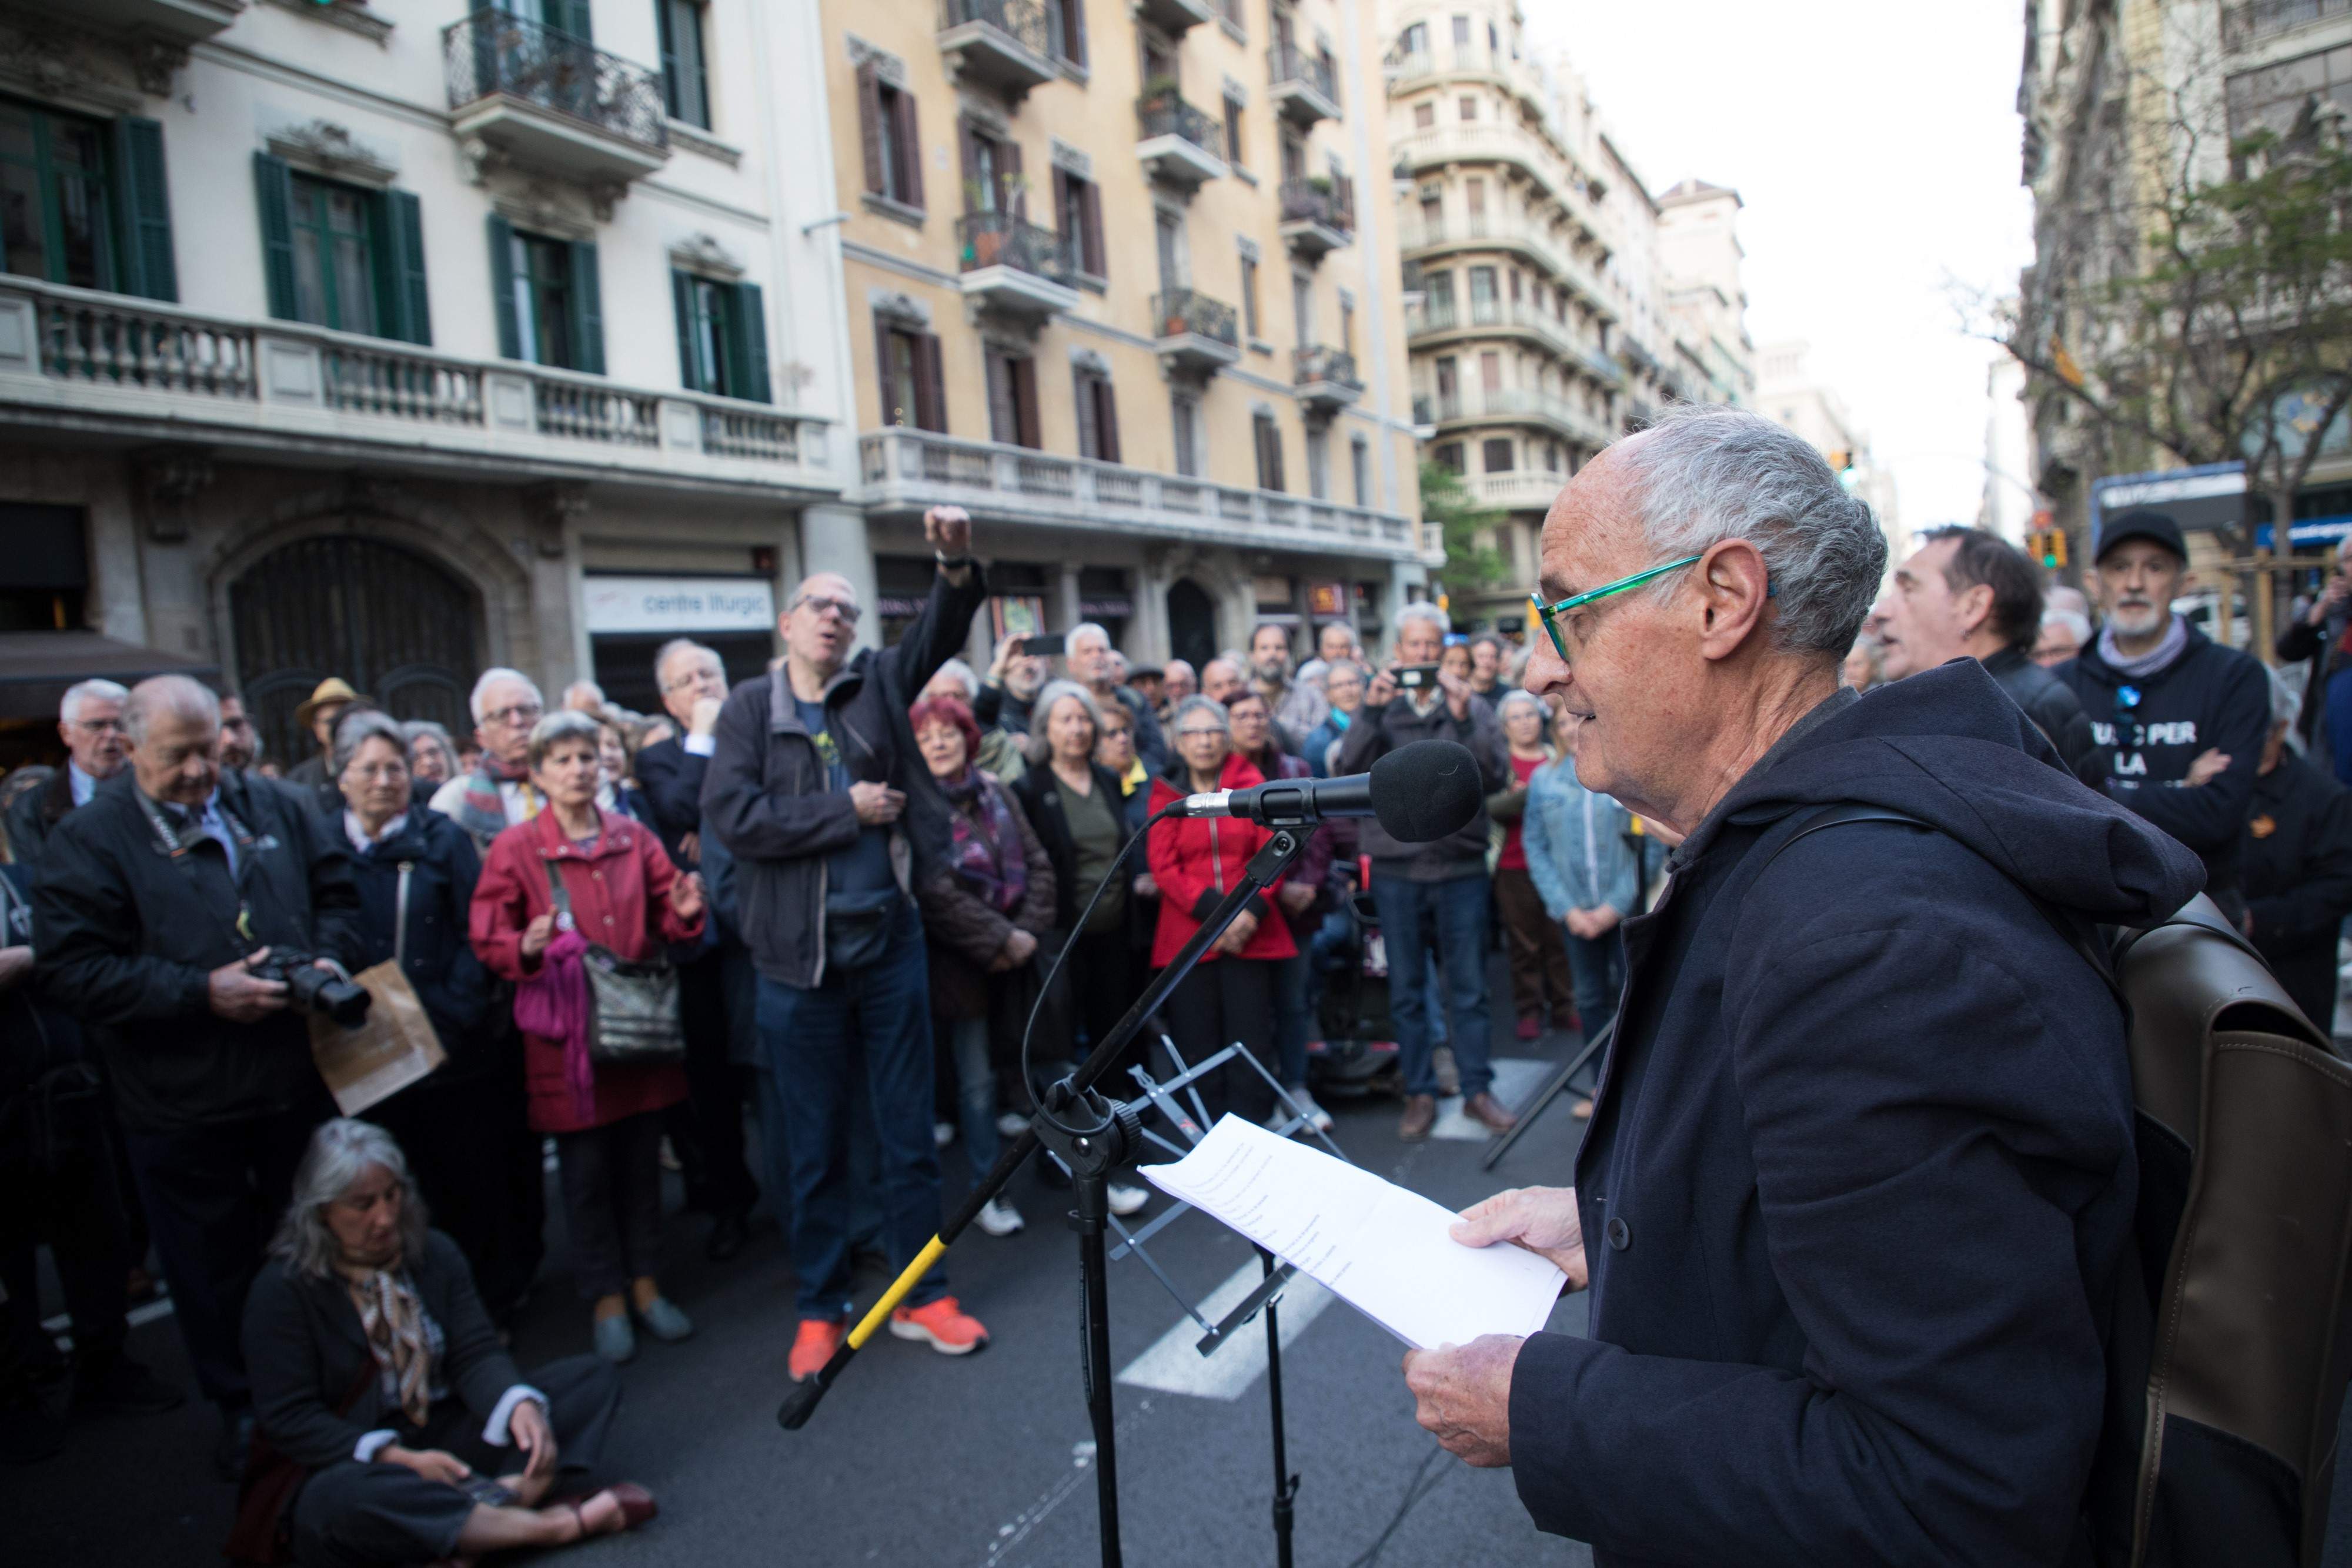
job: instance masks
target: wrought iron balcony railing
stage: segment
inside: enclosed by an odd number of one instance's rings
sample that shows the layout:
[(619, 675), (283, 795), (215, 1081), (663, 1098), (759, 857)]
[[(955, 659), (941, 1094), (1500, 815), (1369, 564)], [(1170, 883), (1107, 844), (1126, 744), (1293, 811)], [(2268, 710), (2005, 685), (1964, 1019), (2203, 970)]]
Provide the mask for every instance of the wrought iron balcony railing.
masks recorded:
[(1177, 94), (1171, 91), (1147, 95), (1137, 102), (1143, 140), (1174, 135), (1220, 159), (1223, 156), (1223, 120), (1192, 106)]
[(1168, 290), (1152, 297), (1157, 337), (1165, 339), (1196, 335), (1237, 349), (1239, 342), (1237, 312), (1234, 307), (1187, 288)]
[(1315, 345), (1294, 350), (1294, 385), (1325, 382), (1361, 389), (1362, 383), (1353, 354), (1328, 345)]
[(1281, 217), (1284, 222), (1312, 222), (1343, 232), (1353, 232), (1354, 217), (1351, 183), (1324, 177), (1285, 180), (1280, 188)]
[(1335, 106), (1339, 102), (1332, 69), (1326, 61), (1296, 47), (1276, 43), (1268, 48), (1269, 83), (1277, 89), (1286, 83), (1298, 83), (1315, 90)]
[(2246, 47), (2268, 37), (2321, 18), (2352, 13), (2352, 0), (2242, 0), (2221, 8), (2221, 28), (2224, 48), (2233, 51)]
[(647, 147), (667, 146), (667, 120), (659, 79), (655, 71), (604, 51), (564, 31), (496, 9), (485, 8), (446, 28), (443, 35), (445, 67), (450, 108), (454, 110), (499, 94), (576, 120), (606, 133)]
[(1043, 0), (941, 0), (940, 26), (942, 32), (966, 24), (978, 23), (1000, 31), (1034, 54), (1050, 56), (1052, 31)]
[(956, 220), (961, 271), (968, 273), (992, 267), (1006, 267), (1066, 285), (1076, 268), (1069, 242), (1054, 231), (1003, 212), (979, 212)]

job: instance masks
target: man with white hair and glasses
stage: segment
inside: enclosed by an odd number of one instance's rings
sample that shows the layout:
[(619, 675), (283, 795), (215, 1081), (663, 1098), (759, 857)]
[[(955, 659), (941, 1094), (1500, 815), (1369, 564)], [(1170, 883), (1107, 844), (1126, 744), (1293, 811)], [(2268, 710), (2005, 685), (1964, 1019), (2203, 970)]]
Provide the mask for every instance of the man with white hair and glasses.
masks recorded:
[(518, 669), (493, 666), (478, 678), (468, 699), (482, 758), (474, 770), (448, 780), (433, 794), (430, 808), (456, 820), (475, 840), (478, 852), (486, 852), (490, 842), (507, 828), (536, 817), (545, 801), (530, 780), (528, 767), (529, 734), (546, 710), (540, 687)]
[(1066, 663), (1071, 679), (1087, 687), (1099, 706), (1117, 701), (1134, 717), (1134, 748), (1149, 771), (1156, 773), (1166, 766), (1170, 753), (1156, 715), (1138, 692), (1118, 680), (1118, 656), (1107, 629), (1094, 622), (1083, 622), (1066, 634)]
[(37, 864), (50, 831), (70, 811), (89, 802), (100, 784), (120, 772), (128, 755), (120, 720), (129, 692), (115, 681), (90, 678), (68, 687), (60, 703), (58, 730), (68, 752), (68, 763), (43, 786), (21, 797), (10, 807), (6, 825), (9, 849), (18, 863)]
[(1974, 660), (1929, 670), (1861, 698), (1838, 673), (1878, 589), (1886, 552), (1878, 521), (1808, 444), (1752, 412), (1683, 406), (1590, 463), (1554, 503), (1542, 537), (1538, 641), (1526, 680), (1580, 720), (1577, 778), (1680, 837), (1657, 907), (1625, 924), (1628, 979), (1573, 1185), (1507, 1191), (1465, 1212), (1453, 1234), (1468, 1246), (1519, 1243), (1591, 1292), (1588, 1335), (1492, 1336), (1406, 1356), (1421, 1423), (1471, 1464), (1509, 1467), (1538, 1526), (1592, 1542), (1596, 1563), (2060, 1563), (2128, 1550), (2130, 1524), (2092, 1500), (2132, 1496), (2131, 1474), (2102, 1470), (2109, 1338), (2149, 1332), (2150, 1303), (2129, 1250), (2137, 1186), (2131, 1075), (2119, 1004), (2063, 929), (2168, 915), (2200, 886), (2194, 855), (2063, 771), (2048, 742)]

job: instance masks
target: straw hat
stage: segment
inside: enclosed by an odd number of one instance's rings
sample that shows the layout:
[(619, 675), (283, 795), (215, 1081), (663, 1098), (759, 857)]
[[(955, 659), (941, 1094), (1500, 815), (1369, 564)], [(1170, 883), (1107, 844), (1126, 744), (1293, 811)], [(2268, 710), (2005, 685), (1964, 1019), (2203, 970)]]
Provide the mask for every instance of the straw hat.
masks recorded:
[(349, 705), (369, 701), (341, 677), (329, 677), (317, 686), (310, 698), (297, 708), (294, 717), (296, 726), (305, 731), (310, 729), (314, 716), (320, 707), (334, 705)]

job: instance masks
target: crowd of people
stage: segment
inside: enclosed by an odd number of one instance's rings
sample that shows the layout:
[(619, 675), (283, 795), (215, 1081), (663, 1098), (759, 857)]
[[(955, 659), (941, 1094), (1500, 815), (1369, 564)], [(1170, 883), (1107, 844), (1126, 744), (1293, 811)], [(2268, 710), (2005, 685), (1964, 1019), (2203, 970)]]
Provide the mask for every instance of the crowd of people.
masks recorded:
[[(859, 647), (856, 588), (820, 572), (788, 599), (771, 669), (733, 686), (717, 653), (681, 638), (655, 657), (660, 715), (629, 715), (583, 681), (552, 707), (525, 673), (488, 669), (470, 691), (471, 734), (388, 715), (341, 678), (322, 682), (297, 716), (317, 750), (280, 769), (238, 697), (179, 676), (73, 686), (59, 713), (66, 760), (0, 780), (5, 1232), (0, 1232), (0, 1453), (27, 1461), (66, 1440), (43, 1389), (68, 1379), (74, 1411), (165, 1412), (185, 1395), (125, 1354), (124, 1311), (157, 1260), (200, 1394), (221, 1412), (220, 1467), (256, 1508), (258, 1475), (285, 1461), (310, 1479), (266, 1521), (328, 1562), (400, 1562), (627, 1529), (653, 1506), (633, 1487), (552, 1503), (556, 1476), (593, 1460), (617, 1392), (610, 1369), (695, 1327), (660, 1284), (663, 1166), (677, 1168), (712, 1260), (735, 1258), (761, 1200), (783, 1228), (796, 1282), (790, 1374), (808, 1377), (841, 1345), (861, 1253), (905, 1270), (939, 1228), (946, 1152), (986, 1173), (1046, 1084), (1093, 1047), (1234, 884), (1267, 831), (1238, 818), (1150, 820), (1185, 794), (1369, 770), (1390, 749), (1432, 738), (1465, 746), (1485, 775), (1485, 809), (1446, 839), (1402, 843), (1373, 820), (1335, 822), (1224, 931), (1115, 1071), (1121, 1084), (1163, 1031), (1188, 1062), (1239, 1040), (1284, 1093), (1238, 1058), (1200, 1087), (1212, 1113), (1328, 1124), (1310, 1065), (1337, 998), (1374, 996), (1399, 1063), (1402, 1140), (1429, 1137), (1444, 1094), (1493, 1134), (1516, 1124), (1494, 1091), (1491, 954), (1504, 954), (1517, 1038), (1607, 1027), (1625, 980), (1624, 923), (1647, 909), (1668, 830), (1579, 782), (1583, 714), (1522, 685), (1531, 650), (1409, 603), (1376, 660), (1343, 621), (1315, 627), (1311, 650), (1274, 620), (1203, 665), (1131, 666), (1100, 625), (1073, 628), (1055, 664), (1007, 635), (982, 673), (960, 657), (988, 589), (962, 513), (941, 507), (925, 518), (939, 566), (927, 601), (894, 645)], [(1972, 659), (2037, 728), (2052, 761), (2201, 857), (2210, 891), (2323, 1028), (2335, 1014), (2337, 929), (2352, 906), (2352, 581), (2340, 569), (2297, 612), (2276, 653), (2315, 666), (2306, 690), (2175, 614), (2189, 549), (2170, 518), (2142, 512), (2109, 523), (2094, 569), (2103, 622), (1991, 534), (1938, 528), (1895, 571), (1843, 668), (1857, 693)], [(342, 1119), (313, 1063), (305, 972), (353, 977), (387, 965), (412, 988), (446, 1059), (427, 1077)], [(550, 1151), (572, 1275), (595, 1354), (522, 1378), (499, 1345), (542, 1270)], [(961, 1356), (989, 1336), (935, 1264), (888, 1321), (891, 1334)], [(70, 1358), (41, 1327), (34, 1260), (49, 1247), (73, 1324)], [(1025, 1224), (1010, 1188), (977, 1221), (1000, 1238)], [(657, 1026), (617, 1010), (650, 993), (667, 1011)], [(1131, 1178), (1109, 1190), (1121, 1216), (1150, 1201)]]

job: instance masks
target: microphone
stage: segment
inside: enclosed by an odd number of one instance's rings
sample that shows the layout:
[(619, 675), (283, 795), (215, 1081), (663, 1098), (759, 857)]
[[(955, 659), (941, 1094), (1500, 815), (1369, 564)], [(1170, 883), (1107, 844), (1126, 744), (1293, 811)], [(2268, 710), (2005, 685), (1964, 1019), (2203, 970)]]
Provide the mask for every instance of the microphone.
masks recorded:
[(1432, 739), (1412, 743), (1381, 757), (1369, 773), (1325, 779), (1284, 779), (1245, 789), (1190, 795), (1182, 803), (1181, 814), (1188, 817), (1234, 817), (1272, 827), (1310, 825), (1333, 817), (1373, 817), (1391, 836), (1402, 842), (1423, 842), (1444, 838), (1465, 827), (1481, 810), (1486, 789), (1478, 767), (1468, 750), (1455, 742)]

